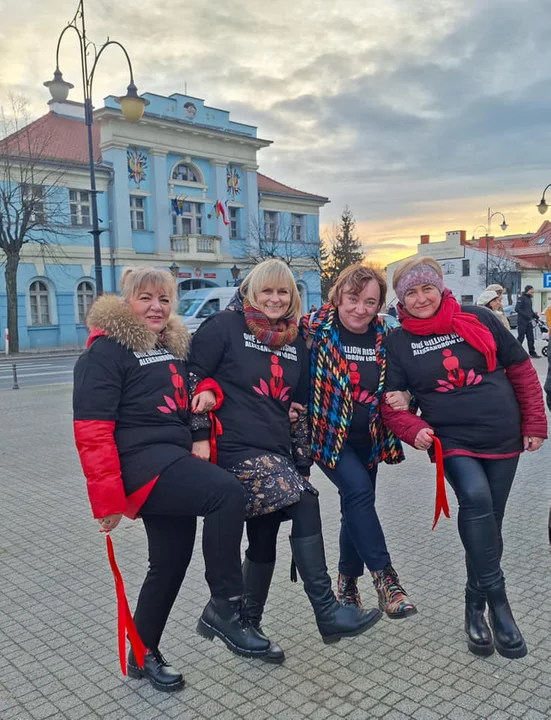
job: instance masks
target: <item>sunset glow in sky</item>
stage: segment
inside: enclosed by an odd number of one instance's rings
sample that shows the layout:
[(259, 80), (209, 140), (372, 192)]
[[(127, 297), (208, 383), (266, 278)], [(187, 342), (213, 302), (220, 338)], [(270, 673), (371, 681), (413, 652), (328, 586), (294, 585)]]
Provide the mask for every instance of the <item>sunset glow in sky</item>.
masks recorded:
[[(548, 0), (346, 0), (334, 3), (309, 0), (227, 0), (223, 3), (201, 0), (149, 0), (148, 4), (127, 0), (85, 0), (89, 36), (100, 44), (108, 35), (124, 44), (132, 59), (138, 90), (167, 95), (183, 91), (206, 100), (208, 105), (228, 109), (236, 121), (257, 125), (259, 136), (275, 143), (258, 154), (261, 171), (288, 185), (330, 197), (332, 203), (322, 211), (322, 224), (329, 233), (347, 203), (356, 216), (359, 234), (371, 256), (382, 264), (412, 252), (421, 233), (441, 240), (446, 230), (465, 229), (469, 237), (476, 225), (486, 222), (487, 205), (506, 214), (510, 234), (537, 230), (542, 219), (535, 207), (551, 177), (549, 158), (551, 103), (551, 14)], [(0, 106), (8, 106), (10, 92), (28, 97), (34, 117), (47, 111), (48, 92), (41, 84), (53, 75), (57, 36), (76, 10), (76, 0), (0, 0)], [(98, 68), (93, 96), (97, 107), (105, 95), (124, 93), (128, 80), (123, 56), (109, 48)], [(65, 78), (77, 85), (70, 98), (80, 100), (77, 43), (66, 33), (60, 63)]]

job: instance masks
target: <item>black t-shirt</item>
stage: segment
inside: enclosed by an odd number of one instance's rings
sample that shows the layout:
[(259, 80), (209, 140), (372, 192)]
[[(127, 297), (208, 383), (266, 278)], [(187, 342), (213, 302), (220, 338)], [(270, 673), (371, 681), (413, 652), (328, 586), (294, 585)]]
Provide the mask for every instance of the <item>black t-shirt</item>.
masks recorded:
[(217, 439), (218, 464), (226, 469), (251, 457), (266, 454), (278, 454), (291, 458), (291, 439), (288, 412), (292, 400), (306, 405), (308, 401), (308, 353), (303, 340), (299, 337), (292, 343), (274, 352), (260, 342), (249, 332), (242, 312), (227, 310), (208, 318), (200, 327), (193, 337), (189, 370), (202, 378), (211, 377), (219, 384), (224, 394), (224, 401), (217, 413), (223, 432)]
[(339, 322), (339, 333), (342, 346), (348, 363), (350, 384), (354, 401), (354, 410), (349, 429), (348, 442), (354, 446), (367, 446), (371, 444), (369, 432), (370, 414), (369, 407), (379, 383), (380, 368), (376, 361), (375, 345), (376, 339), (376, 333), (371, 323), (366, 333), (358, 334), (349, 331)]
[(192, 442), (186, 383), (187, 373), (186, 364), (161, 347), (147, 352), (133, 352), (106, 336), (99, 336), (78, 359), (74, 369), (73, 407), (75, 421), (86, 420), (115, 421), (114, 437), (120, 459), (121, 473), (126, 494), (130, 494), (154, 478), (175, 461), (190, 454)]
[(497, 349), (497, 366), (493, 372), (489, 373), (484, 356), (456, 334), (418, 336), (401, 329), (394, 330), (386, 339), (387, 357), (385, 384), (385, 391), (406, 390), (412, 392), (418, 402), (422, 417), (435, 431), (445, 450), (462, 450), (482, 455), (498, 455), (520, 452), (522, 448), (520, 411), (512, 386), (506, 377), (505, 368), (525, 361), (528, 357), (522, 346), (490, 310), (474, 306), (463, 306), (462, 311), (476, 315), (481, 323), (490, 329), (496, 341)]

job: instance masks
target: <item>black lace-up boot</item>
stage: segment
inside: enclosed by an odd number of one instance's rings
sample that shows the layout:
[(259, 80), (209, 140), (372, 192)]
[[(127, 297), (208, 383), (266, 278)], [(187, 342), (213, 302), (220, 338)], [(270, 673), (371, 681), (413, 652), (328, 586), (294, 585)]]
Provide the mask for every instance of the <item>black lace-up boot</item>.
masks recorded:
[(177, 691), (183, 688), (185, 684), (183, 676), (170, 665), (157, 648), (151, 651), (147, 651), (144, 658), (144, 665), (143, 669), (139, 668), (136, 662), (133, 652), (130, 651), (127, 661), (127, 673), (130, 678), (136, 679), (140, 679), (144, 678), (148, 679), (152, 686), (161, 691), (166, 692), (172, 692)]
[(200, 635), (210, 640), (216, 637), (220, 638), (232, 652), (238, 655), (252, 658), (256, 657), (260, 658), (268, 653), (271, 642), (257, 631), (248, 620), (242, 604), (242, 598), (224, 599), (211, 597), (198, 622), (197, 631)]

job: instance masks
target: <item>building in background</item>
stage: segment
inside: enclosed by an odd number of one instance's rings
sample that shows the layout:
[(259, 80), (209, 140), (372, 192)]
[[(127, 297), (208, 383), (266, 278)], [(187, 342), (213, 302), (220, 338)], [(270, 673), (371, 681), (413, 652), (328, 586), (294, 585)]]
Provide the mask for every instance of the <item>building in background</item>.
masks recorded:
[[(486, 268), (488, 263), (489, 284), (498, 283), (505, 287), (510, 297), (510, 303), (519, 291), (521, 282), (521, 275), (514, 260), (508, 256), (506, 251), (492, 248), (486, 256), (486, 238), (469, 242), (466, 237), (466, 230), (448, 231), (444, 241), (430, 242), (430, 235), (422, 235), (415, 255), (409, 257), (430, 257), (438, 261), (442, 269), (445, 286), (452, 291), (457, 301), (464, 304), (475, 303), (479, 295), (486, 287)], [(387, 280), (389, 288), (392, 288), (392, 281), (395, 269), (399, 261), (387, 265)], [(396, 299), (390, 289), (388, 304), (395, 304)]]
[[(293, 270), (302, 296), (304, 310), (321, 303), (319, 269), (319, 211), (329, 200), (325, 197), (297, 190), (258, 173), (257, 153), (272, 143), (257, 137), (256, 127), (232, 121), (227, 111), (208, 107), (203, 100), (177, 94), (165, 97), (147, 93), (142, 96), (150, 102), (142, 119), (136, 125), (125, 122), (115, 98), (110, 96), (94, 115), (94, 156), (96, 163), (104, 287), (106, 292), (116, 292), (121, 271), (126, 265), (166, 267), (178, 278), (179, 295), (192, 288), (234, 285), (256, 263), (266, 257), (283, 257)], [(42, 210), (56, 239), (46, 244), (32, 243), (25, 244), (18, 272), (19, 349), (83, 344), (86, 338), (85, 317), (95, 293), (87, 144), (82, 104), (70, 102), (51, 103), (50, 112), (3, 142), (39, 140), (43, 168), (53, 165), (64, 172), (56, 190), (55, 217), (45, 202)], [(6, 328), (7, 306), (3, 273), (0, 273), (0, 328)], [(32, 192), (39, 195), (42, 182), (47, 183), (47, 172), (41, 173)]]

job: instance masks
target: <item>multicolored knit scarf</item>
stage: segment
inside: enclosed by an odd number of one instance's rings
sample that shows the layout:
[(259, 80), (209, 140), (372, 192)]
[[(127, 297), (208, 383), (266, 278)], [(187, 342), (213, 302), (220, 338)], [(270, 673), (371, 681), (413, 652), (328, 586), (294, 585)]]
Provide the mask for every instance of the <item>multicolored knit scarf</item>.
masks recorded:
[(260, 311), (252, 306), (247, 299), (243, 298), (243, 310), (247, 327), (257, 340), (264, 344), (272, 350), (277, 350), (288, 344), (292, 343), (296, 338), (298, 334), (297, 322), (293, 320), (282, 320), (273, 326), (267, 317)]
[[(300, 332), (305, 341), (311, 340), (310, 366), (311, 382), (309, 411), (312, 427), (312, 457), (331, 469), (335, 467), (339, 459), (347, 436), (354, 410), (349, 377), (348, 365), (340, 339), (336, 309), (328, 302), (312, 315), (302, 316), (300, 323)], [(390, 331), (382, 318), (377, 318), (373, 325), (376, 335), (376, 361), (380, 369), (379, 385), (368, 408), (371, 417), (369, 430), (372, 447), (369, 468), (383, 461), (389, 464), (397, 464), (405, 459), (400, 441), (384, 426), (381, 419), (379, 406), (384, 387), (386, 363), (386, 352), (382, 340)]]

